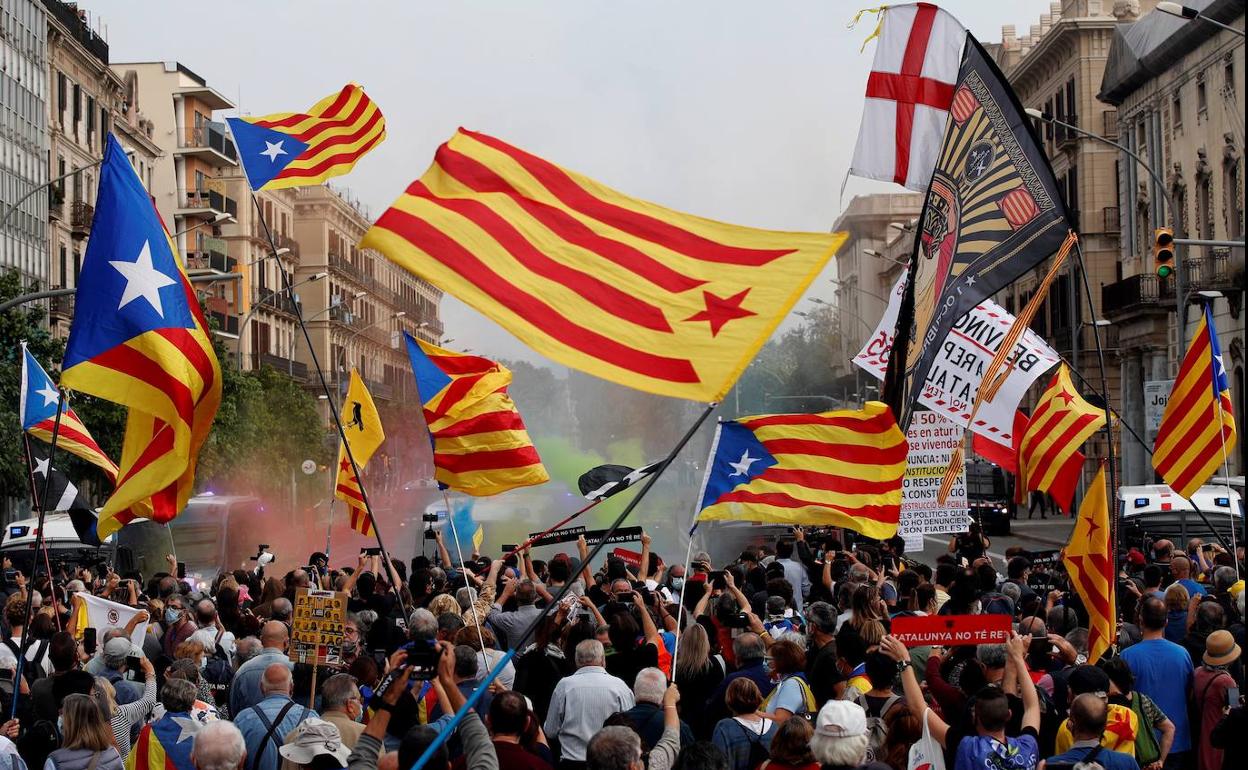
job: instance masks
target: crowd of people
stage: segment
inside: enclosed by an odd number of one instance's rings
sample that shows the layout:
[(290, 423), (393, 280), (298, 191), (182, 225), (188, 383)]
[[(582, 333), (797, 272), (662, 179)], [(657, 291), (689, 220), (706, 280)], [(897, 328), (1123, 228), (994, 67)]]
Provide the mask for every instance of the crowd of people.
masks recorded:
[[(437, 557), (403, 564), (369, 553), (336, 570), (317, 552), (298, 570), (264, 567), (223, 572), (208, 586), (178, 580), (175, 560), (152, 576), (56, 564), (32, 586), (7, 563), (0, 663), (0, 705), (11, 718), (0, 729), (0, 770), (363, 770), (409, 768), (436, 743), (426, 767), (521, 770), (816, 770), (1023, 770), (1098, 766), (1103, 770), (1219, 770), (1244, 767), (1247, 725), (1240, 699), (1244, 626), (1243, 554), (1194, 539), (1184, 550), (1165, 540), (1121, 554), (1116, 645), (1093, 663), (1088, 661), (1088, 616), (1059, 565), (1015, 548), (994, 559), (987, 538), (975, 528), (952, 539), (947, 552), (929, 566), (904, 557), (902, 540), (846, 542), (840, 532), (794, 529), (723, 564), (698, 551), (687, 564), (666, 561), (642, 535), (640, 563), (587, 563), (588, 545), (541, 560), (526, 549), (506, 558), (453, 559), (439, 537)], [(348, 595), (339, 664), (320, 667), (291, 661), (291, 633), (300, 589), (319, 587)], [(1009, 615), (1009, 637), (978, 645), (908, 647), (890, 631), (898, 616)], [(137, 610), (128, 621), (87, 626), (79, 609), (91, 593)]]

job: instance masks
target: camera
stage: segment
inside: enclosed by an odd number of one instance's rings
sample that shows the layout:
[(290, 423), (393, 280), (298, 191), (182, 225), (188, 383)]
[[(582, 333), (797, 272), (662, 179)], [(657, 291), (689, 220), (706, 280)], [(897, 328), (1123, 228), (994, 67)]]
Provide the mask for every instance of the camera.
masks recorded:
[(380, 547), (367, 547), (365, 548), (361, 548), (360, 551), (361, 555), (371, 556), (375, 556), (380, 555), (381, 551)]
[(744, 612), (738, 612), (726, 618), (725, 625), (731, 629), (745, 629), (750, 627), (750, 619), (748, 614)]
[(439, 520), (438, 513), (423, 513), (422, 516), (422, 522), (427, 523), (435, 523)]
[(440, 654), (433, 640), (419, 640), (408, 643), (398, 649), (406, 653), (402, 661), (383, 678), (374, 691), (374, 697), (380, 699), (398, 676), (406, 676), (409, 669), (414, 669), (413, 679), (429, 681), (435, 678)]

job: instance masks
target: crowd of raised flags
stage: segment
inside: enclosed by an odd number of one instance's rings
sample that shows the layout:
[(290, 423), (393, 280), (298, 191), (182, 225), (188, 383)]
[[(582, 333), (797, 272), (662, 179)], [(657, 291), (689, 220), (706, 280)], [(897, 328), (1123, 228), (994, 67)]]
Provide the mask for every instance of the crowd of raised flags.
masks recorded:
[[(980, 403), (993, 399), (1013, 364), (1011, 354), (1061, 264), (1078, 251), (1078, 241), (1047, 160), (1012, 91), (980, 44), (947, 14), (923, 2), (883, 12), (861, 136), (895, 136), (897, 142), (859, 141), (852, 172), (927, 192), (885, 380), (885, 403), (820, 414), (758, 415), (720, 424), (695, 519), (836, 525), (882, 540), (897, 534), (906, 457), (905, 432), (935, 355), (958, 318), (1018, 277), (1051, 259), (1048, 279), (1014, 323), (987, 371), (963, 426), (970, 424)], [(556, 362), (645, 392), (707, 402), (721, 399), (847, 235), (766, 231), (716, 222), (635, 199), (484, 133), (461, 129), (436, 151), (431, 167), (382, 214), (361, 242), (471, 306)], [(166, 523), (180, 513), (194, 489), (196, 461), (221, 399), (221, 375), (204, 318), (179, 253), (119, 144), (109, 136), (101, 169), (95, 217), (58, 387), (28, 351), (24, 355), (21, 414), (25, 432), (102, 468), (116, 486), (99, 512), (98, 537), (105, 537), (139, 516)], [(494, 495), (549, 479), (507, 390), (512, 374), (495, 362), (407, 337), (406, 345), (431, 441), (438, 485), (470, 495)], [(346, 172), (385, 137), (385, 120), (360, 86), (350, 85), (307, 111), (229, 120), (253, 190), (312, 184)], [(1188, 498), (1220, 468), (1236, 441), (1227, 377), (1208, 306), (1180, 369), (1154, 448), (1154, 467), (1175, 491)], [(1044, 491), (1072, 511), (1088, 439), (1109, 425), (1109, 410), (1085, 402), (1063, 363), (1029, 417), (1021, 414), (1010, 460), (1024, 489)], [(1114, 643), (1117, 552), (1108, 501), (1114, 497), (1111, 455), (1078, 503), (1079, 517), (1063, 562), (1091, 618), (1090, 662)], [(347, 504), (352, 529), (381, 539), (359, 474), (386, 436), (362, 379), (353, 371), (340, 413), (336, 495)], [(114, 466), (66, 402), (64, 387), (125, 405), (127, 417), (122, 455)], [(465, 521), (477, 546), (481, 530)]]

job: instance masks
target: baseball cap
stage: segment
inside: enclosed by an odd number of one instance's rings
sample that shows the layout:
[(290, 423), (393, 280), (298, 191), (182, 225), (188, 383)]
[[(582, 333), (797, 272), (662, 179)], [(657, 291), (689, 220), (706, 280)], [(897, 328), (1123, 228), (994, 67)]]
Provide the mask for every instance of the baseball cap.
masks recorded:
[(103, 651), (103, 656), (106, 661), (119, 662), (131, 654), (133, 646), (130, 640), (124, 637), (115, 637), (104, 644)]
[(862, 707), (853, 702), (840, 700), (829, 700), (820, 710), (817, 717), (815, 730), (817, 734), (830, 737), (852, 737), (866, 734), (867, 729), (865, 712)]
[(309, 765), (317, 756), (333, 756), (338, 762), (340, 767), (346, 768), (350, 750), (342, 744), (340, 732), (335, 725), (319, 718), (308, 718), (301, 723), (283, 746), (278, 749), (281, 756), (299, 765)]

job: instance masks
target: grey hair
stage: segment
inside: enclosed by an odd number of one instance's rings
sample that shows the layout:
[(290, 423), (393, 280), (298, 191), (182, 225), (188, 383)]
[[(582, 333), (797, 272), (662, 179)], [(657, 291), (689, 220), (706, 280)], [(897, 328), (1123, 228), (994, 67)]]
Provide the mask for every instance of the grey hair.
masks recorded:
[(628, 770), (641, 759), (641, 743), (639, 735), (630, 728), (616, 725), (602, 728), (590, 740), (586, 749), (586, 758), (588, 766), (597, 770)]
[(659, 668), (650, 667), (641, 670), (636, 677), (633, 689), (636, 703), (643, 703), (661, 704), (665, 693), (667, 684), (666, 677)]
[(356, 616), (357, 627), (362, 637), (367, 636), (372, 627), (379, 617), (376, 611), (367, 609), (359, 611)]
[(1009, 598), (1017, 605), (1021, 599), (1022, 593), (1021, 587), (1017, 583), (1007, 582), (1000, 587), (1000, 593)]
[(1081, 627), (1077, 627), (1068, 632), (1064, 637), (1078, 652), (1086, 654), (1088, 652), (1089, 634), (1089, 630)]
[(578, 668), (595, 665), (603, 665), (605, 658), (605, 650), (601, 642), (596, 639), (586, 639), (578, 643), (575, 649), (574, 656), (575, 664)]
[(692, 556), (691, 563), (702, 562), (709, 564), (711, 563), (711, 557), (709, 553), (705, 551), (697, 551)]
[(808, 648), (806, 635), (794, 630), (789, 630), (779, 635), (774, 641), (790, 641), (797, 645), (804, 650)]
[(358, 694), (358, 687), (354, 677), (344, 673), (334, 675), (325, 680), (321, 688), (322, 705), (321, 709), (322, 713), (331, 709), (341, 709), (354, 697)]
[(1232, 567), (1226, 566), (1218, 566), (1213, 573), (1213, 584), (1215, 591), (1227, 591), (1235, 583), (1237, 579), (1235, 571)]
[(737, 661), (758, 660), (764, 658), (766, 650), (765, 644), (757, 634), (748, 632), (740, 635), (733, 640), (733, 652)]
[(463, 586), (456, 591), (455, 598), (462, 611), (469, 609), (472, 604), (476, 599), (476, 592), (471, 586)]
[(254, 636), (247, 636), (236, 641), (235, 648), (236, 668), (252, 658), (259, 653), (262, 648), (260, 640)]
[(976, 651), (976, 656), (979, 662), (986, 668), (994, 669), (999, 668), (1004, 668), (1007, 660), (1007, 650), (1005, 644), (980, 644)]
[(242, 734), (232, 722), (224, 720), (214, 720), (203, 724), (194, 733), (191, 760), (196, 770), (236, 770), (242, 763), (246, 754), (246, 746)]
[(428, 610), (421, 607), (412, 612), (408, 622), (409, 637), (413, 640), (435, 640), (438, 630), (438, 623), (436, 617)]
[(870, 570), (865, 564), (855, 563), (850, 567), (849, 577), (851, 582), (860, 583), (864, 583), (868, 582), (870, 575)]
[(161, 690), (161, 701), (167, 712), (188, 712), (197, 700), (198, 689), (195, 684), (187, 680), (178, 678), (168, 678)]
[(817, 729), (809, 741), (810, 749), (814, 759), (823, 766), (855, 767), (862, 764), (869, 742), (867, 734), (843, 737), (837, 737), (820, 734)]
[(831, 605), (825, 602), (815, 602), (806, 607), (806, 619), (809, 624), (825, 634), (833, 634), (836, 630), (837, 613)]

